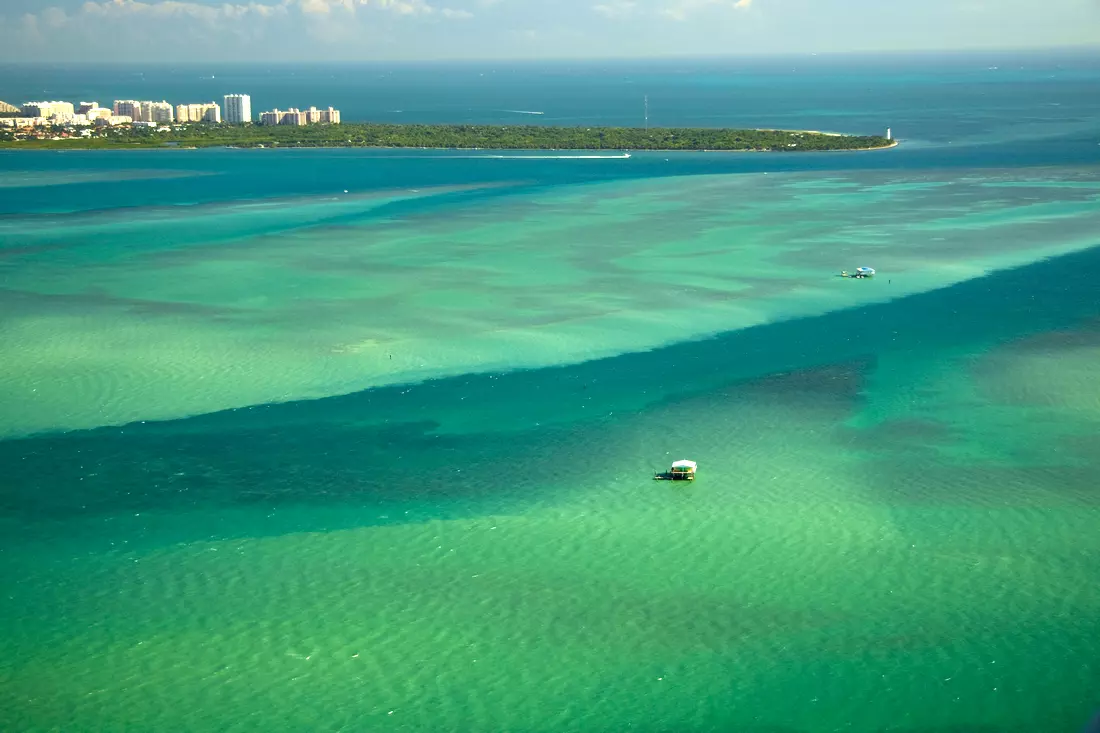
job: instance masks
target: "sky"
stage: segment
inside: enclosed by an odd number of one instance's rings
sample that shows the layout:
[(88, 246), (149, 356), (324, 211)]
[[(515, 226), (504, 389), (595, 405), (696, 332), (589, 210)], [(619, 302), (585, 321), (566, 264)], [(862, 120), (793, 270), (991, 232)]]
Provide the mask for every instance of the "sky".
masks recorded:
[(1038, 48), (1100, 44), (1100, 0), (315, 0), (0, 0), (0, 61), (267, 61), (608, 58), (906, 50), (948, 50)]

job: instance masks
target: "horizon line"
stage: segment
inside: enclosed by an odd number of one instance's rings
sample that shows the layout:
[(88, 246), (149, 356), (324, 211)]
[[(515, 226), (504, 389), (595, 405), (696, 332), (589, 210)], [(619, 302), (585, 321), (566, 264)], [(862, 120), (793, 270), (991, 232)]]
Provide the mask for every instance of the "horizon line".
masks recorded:
[(297, 60), (225, 59), (196, 60), (191, 58), (174, 61), (161, 59), (90, 61), (74, 60), (37, 61), (0, 58), (0, 64), (14, 66), (64, 67), (68, 65), (93, 66), (144, 66), (148, 67), (181, 66), (201, 67), (216, 64), (251, 66), (261, 65), (278, 66), (321, 66), (339, 64), (405, 64), (410, 65), (444, 63), (512, 63), (527, 64), (550, 63), (603, 63), (614, 62), (782, 59), (807, 59), (816, 57), (923, 56), (974, 56), (988, 54), (1063, 54), (1100, 53), (1100, 43), (1054, 46), (986, 47), (947, 49), (916, 48), (910, 49), (846, 50), (706, 54), (687, 54), (643, 56), (547, 56), (542, 58), (520, 57), (439, 57), (419, 59), (395, 58), (318, 60), (313, 58)]

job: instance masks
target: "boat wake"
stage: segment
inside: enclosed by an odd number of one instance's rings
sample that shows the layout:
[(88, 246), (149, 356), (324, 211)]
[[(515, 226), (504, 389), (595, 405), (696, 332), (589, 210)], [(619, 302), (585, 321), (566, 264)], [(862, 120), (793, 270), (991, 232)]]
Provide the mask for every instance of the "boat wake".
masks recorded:
[(465, 157), (480, 159), (505, 159), (528, 160), (597, 160), (628, 159), (632, 156), (628, 153), (613, 155), (483, 155), (467, 156)]
[(506, 109), (497, 111), (501, 112), (514, 114), (535, 115), (544, 115), (545, 113), (541, 111), (514, 110), (511, 109)]

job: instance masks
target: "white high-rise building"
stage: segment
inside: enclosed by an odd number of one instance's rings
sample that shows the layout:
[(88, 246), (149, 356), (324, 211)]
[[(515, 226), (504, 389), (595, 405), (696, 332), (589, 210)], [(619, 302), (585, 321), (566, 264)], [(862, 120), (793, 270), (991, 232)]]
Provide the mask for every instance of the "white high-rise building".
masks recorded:
[(74, 116), (75, 112), (73, 104), (69, 102), (51, 101), (43, 101), (41, 102), (28, 102), (23, 104), (22, 109), (22, 113), (27, 117), (41, 117), (49, 119), (65, 120), (70, 119)]
[(323, 110), (312, 107), (304, 111), (293, 107), (283, 112), (277, 108), (271, 111), (261, 113), (259, 121), (261, 125), (290, 125), (301, 126), (320, 123), (335, 124), (340, 124), (340, 112), (330, 107)]
[(208, 103), (188, 104), (178, 105), (176, 109), (177, 122), (200, 122), (221, 123), (221, 109), (219, 105), (213, 102)]
[(252, 120), (250, 95), (242, 94), (224, 95), (224, 119), (226, 123), (233, 124), (250, 123)]
[(141, 121), (153, 123), (172, 123), (174, 120), (174, 111), (172, 105), (164, 101), (159, 102), (147, 101), (140, 102), (141, 117)]
[(141, 102), (134, 100), (115, 100), (112, 109), (114, 116), (127, 116), (135, 120), (141, 120)]

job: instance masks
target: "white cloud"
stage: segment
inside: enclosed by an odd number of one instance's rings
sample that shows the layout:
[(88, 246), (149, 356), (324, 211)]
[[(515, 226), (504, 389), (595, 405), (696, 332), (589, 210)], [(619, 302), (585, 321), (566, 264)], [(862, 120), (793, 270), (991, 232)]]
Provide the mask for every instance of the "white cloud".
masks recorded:
[(660, 13), (675, 20), (682, 21), (697, 11), (707, 8), (719, 6), (725, 6), (741, 10), (749, 9), (753, 0), (676, 0), (676, 2), (666, 6)]
[(285, 24), (289, 19), (294, 5), (301, 5), (304, 13), (306, 0), (274, 0), (268, 3), (254, 1), (216, 4), (178, 0), (89, 0), (67, 12), (58, 6), (46, 7), (37, 13), (24, 15), (21, 27), (0, 26), (0, 49), (10, 49), (17, 55), (32, 55), (58, 48), (71, 49), (72, 59), (103, 58), (103, 42), (108, 38), (109, 57), (118, 60), (179, 57), (194, 58), (199, 54), (210, 56), (227, 47), (242, 48), (251, 42), (261, 41), (274, 24)]
[(299, 0), (300, 8), (303, 13), (315, 15), (327, 15), (335, 8), (351, 12), (354, 12), (354, 0)]
[(63, 9), (55, 7), (50, 7), (43, 11), (40, 15), (43, 24), (50, 28), (56, 28), (65, 24), (68, 19), (67, 15)]
[[(267, 5), (260, 3), (211, 5), (175, 0), (148, 3), (135, 0), (110, 0), (106, 2), (86, 2), (71, 19), (78, 22), (80, 15), (107, 18), (143, 17), (169, 19), (176, 18), (190, 18), (210, 22), (214, 22), (225, 19), (238, 19), (253, 14), (265, 18), (286, 8), (287, 0), (280, 5)], [(47, 8), (40, 16), (44, 16), (57, 8)]]
[[(461, 6), (476, 7), (476, 0), (438, 0), (454, 5), (442, 8), (433, 0), (88, 0), (74, 7), (64, 6), (62, 0), (54, 0), (55, 4), (0, 24), (0, 58), (24, 58), (67, 48), (67, 58), (77, 60), (110, 58), (119, 61), (146, 60), (151, 58), (237, 61), (269, 55), (278, 47), (285, 51), (284, 59), (361, 58), (376, 55), (414, 56), (393, 42), (402, 32), (415, 43), (444, 32), (440, 26), (472, 19), (474, 14)], [(311, 39), (322, 43), (315, 48), (307, 48)], [(104, 39), (122, 39), (126, 41), (103, 44)]]
[(107, 32), (116, 33), (131, 29), (143, 32), (151, 39), (162, 30), (171, 43), (180, 42), (188, 32), (187, 23), (205, 28), (205, 39), (213, 44), (215, 36), (262, 38), (267, 28), (265, 21), (291, 18), (298, 13), (310, 19), (310, 23), (338, 23), (340, 14), (355, 14), (358, 7), (403, 16), (435, 16), (456, 20), (469, 19), (474, 15), (466, 10), (455, 8), (438, 9), (426, 0), (278, 0), (212, 4), (187, 0), (89, 0), (70, 12), (55, 6), (22, 16), (20, 25), (0, 28), (0, 47), (28, 46), (42, 43), (43, 35), (49, 32), (61, 34), (67, 44), (82, 44)]
[[(40, 25), (55, 26), (70, 22), (82, 15), (90, 17), (107, 18), (139, 17), (144, 18), (189, 18), (213, 22), (226, 19), (239, 19), (250, 15), (268, 17), (284, 14), (294, 7), (307, 15), (327, 15), (339, 10), (354, 12), (359, 5), (402, 15), (427, 15), (436, 13), (438, 9), (426, 0), (279, 0), (269, 3), (259, 2), (211, 4), (181, 0), (88, 0), (71, 16), (59, 7), (49, 7), (36, 14), (26, 14)], [(473, 17), (472, 13), (461, 9), (445, 8), (438, 11), (444, 17), (460, 19)]]
[[(21, 25), (18, 32), (29, 39), (40, 39), (40, 33), (38, 25), (38, 17), (31, 13), (25, 13), (21, 18)], [(1, 28), (7, 26), (0, 26)]]
[(467, 19), (473, 17), (473, 13), (462, 9), (444, 8), (438, 9), (425, 0), (288, 0), (299, 3), (303, 13), (324, 15), (329, 13), (337, 7), (354, 13), (357, 6), (362, 6), (390, 12), (400, 15), (429, 15), (437, 13), (443, 17), (455, 19)]
[(401, 15), (431, 14), (436, 10), (424, 0), (359, 0), (359, 5), (370, 5), (382, 9), (391, 11)]
[(753, 0), (651, 0), (647, 2), (635, 0), (602, 0), (590, 7), (592, 11), (608, 18), (619, 19), (630, 16), (654, 14), (671, 18), (678, 21), (684, 21), (697, 12), (709, 8), (718, 8), (723, 7), (741, 10), (745, 10), (751, 7)]
[(609, 18), (620, 18), (632, 14), (637, 7), (637, 3), (632, 0), (609, 0), (606, 2), (592, 6), (593, 11)]

